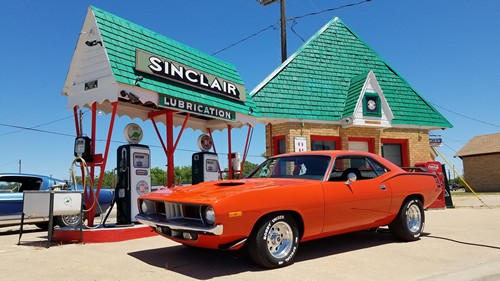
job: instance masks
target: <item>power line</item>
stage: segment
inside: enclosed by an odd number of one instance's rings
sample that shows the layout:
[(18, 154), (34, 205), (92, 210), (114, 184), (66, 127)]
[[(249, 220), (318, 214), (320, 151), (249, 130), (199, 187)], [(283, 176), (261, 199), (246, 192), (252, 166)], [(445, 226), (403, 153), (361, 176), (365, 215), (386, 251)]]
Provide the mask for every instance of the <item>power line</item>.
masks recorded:
[(15, 161), (8, 162), (6, 163), (0, 164), (0, 166), (5, 166), (16, 163), (16, 164), (19, 163), (19, 160), (15, 160)]
[(43, 130), (32, 128), (25, 127), (13, 125), (6, 124), (0, 123), (0, 126), (8, 127), (13, 128), (24, 130), (46, 133), (51, 134), (58, 135), (62, 136), (75, 137), (75, 135), (68, 134), (55, 132), (51, 131)]
[(495, 127), (500, 127), (500, 125), (495, 124), (484, 121), (471, 117), (465, 115), (454, 111), (441, 106), (431, 102), (429, 102), (433, 105), (447, 111), (462, 117), (467, 119), (471, 120), (487, 125)]
[[(25, 130), (43, 133), (45, 133), (62, 136), (75, 138), (77, 136), (76, 135), (57, 132), (32, 128), (25, 127), (7, 124), (0, 123), (0, 126), (8, 127), (12, 128), (21, 129), (18, 131), (23, 131)], [(191, 152), (197, 152), (199, 151), (187, 149), (177, 148), (176, 150), (180, 151)], [(123, 141), (110, 140), (111, 143), (124, 144), (128, 143), (127, 142)], [(151, 145), (145, 144), (151, 147), (158, 148), (162, 148), (161, 146), (155, 145)], [(96, 142), (106, 142), (106, 140), (104, 139), (96, 139)], [(247, 157), (262, 157), (259, 155), (260, 156), (254, 155), (247, 155)], [(229, 155), (226, 153), (219, 153), (217, 154), (224, 155)]]
[[(348, 4), (341, 6), (320, 11), (306, 14), (286, 19), (287, 23), (289, 21), (295, 22), (294, 25), (296, 24), (296, 19), (300, 19), (311, 16), (318, 15), (324, 13), (342, 9), (344, 8), (351, 7), (363, 4), (371, 1), (373, 0), (364, 0), (359, 2), (355, 3)], [(251, 38), (256, 36), (266, 31), (271, 28), (277, 29), (275, 26), (280, 23), (278, 22), (275, 23), (250, 35), (234, 43), (233, 43), (228, 46), (213, 53), (212, 52), (212, 56), (222, 52), (235, 46), (250, 39)], [(303, 38), (300, 36), (292, 29), (293, 32), (300, 38), (305, 42)]]
[(310, 16), (318, 15), (327, 12), (329, 12), (355, 6), (363, 4), (367, 2), (371, 2), (373, 0), (365, 0), (355, 3), (348, 4), (341, 6), (324, 10), (316, 12), (309, 13), (304, 15), (293, 17), (286, 20), (288, 21), (292, 21), (298, 19), (304, 18)]
[(262, 33), (271, 28), (275, 28), (275, 25), (277, 24), (273, 24), (252, 34), (252, 35), (246, 37), (220, 50), (213, 53), (212, 52), (212, 56), (213, 56), (219, 53), (237, 45), (243, 42), (248, 40), (253, 37), (261, 33)]
[[(72, 116), (74, 115), (62, 118), (56, 120), (41, 124), (32, 127), (26, 128), (24, 128), (14, 131), (1, 134), (0, 135), (1, 136), (3, 136), (20, 132), (27, 130), (32, 130), (36, 128), (51, 124), (64, 120), (74, 117)], [(9, 125), (3, 124), (1, 124), (1, 125), (9, 127)], [(14, 127), (13, 125), (12, 127)]]

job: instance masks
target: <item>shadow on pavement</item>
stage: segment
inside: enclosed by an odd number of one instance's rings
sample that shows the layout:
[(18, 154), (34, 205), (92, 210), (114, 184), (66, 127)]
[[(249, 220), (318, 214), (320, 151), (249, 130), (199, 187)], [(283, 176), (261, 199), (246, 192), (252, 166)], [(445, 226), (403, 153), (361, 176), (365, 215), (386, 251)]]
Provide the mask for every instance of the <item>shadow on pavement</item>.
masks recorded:
[[(238, 251), (224, 251), (201, 249), (183, 246), (175, 246), (173, 247), (161, 248), (129, 253), (129, 255), (148, 264), (171, 271), (193, 278), (204, 280), (224, 276), (229, 276), (245, 272), (253, 272), (267, 270), (256, 265), (250, 258), (247, 253), (245, 248)], [(353, 233), (335, 236), (308, 242), (301, 243), (295, 261), (300, 262), (351, 251), (373, 247), (397, 242), (387, 231), (375, 232), (363, 231)]]

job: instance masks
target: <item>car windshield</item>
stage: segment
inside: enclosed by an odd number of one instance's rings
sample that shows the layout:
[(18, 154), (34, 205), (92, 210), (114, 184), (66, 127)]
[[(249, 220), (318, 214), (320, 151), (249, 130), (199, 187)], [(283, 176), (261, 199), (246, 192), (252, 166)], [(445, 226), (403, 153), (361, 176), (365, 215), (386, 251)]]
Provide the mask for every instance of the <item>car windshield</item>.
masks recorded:
[(287, 156), (272, 158), (267, 160), (258, 167), (255, 171), (250, 174), (247, 178), (296, 178), (318, 180), (323, 180), (331, 159), (331, 156), (321, 155), (296, 155), (292, 156)]

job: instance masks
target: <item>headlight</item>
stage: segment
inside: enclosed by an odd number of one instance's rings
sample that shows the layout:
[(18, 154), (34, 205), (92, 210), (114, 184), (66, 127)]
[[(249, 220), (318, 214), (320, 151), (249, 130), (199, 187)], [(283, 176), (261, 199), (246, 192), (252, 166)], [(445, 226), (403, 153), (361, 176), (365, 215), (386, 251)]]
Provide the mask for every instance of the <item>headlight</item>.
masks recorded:
[(145, 200), (142, 200), (141, 204), (140, 207), (141, 205), (141, 210), (143, 214), (147, 214), (148, 208), (147, 204)]
[(205, 210), (205, 222), (210, 225), (213, 225), (215, 221), (216, 215), (215, 217), (215, 213), (212, 207), (208, 206)]

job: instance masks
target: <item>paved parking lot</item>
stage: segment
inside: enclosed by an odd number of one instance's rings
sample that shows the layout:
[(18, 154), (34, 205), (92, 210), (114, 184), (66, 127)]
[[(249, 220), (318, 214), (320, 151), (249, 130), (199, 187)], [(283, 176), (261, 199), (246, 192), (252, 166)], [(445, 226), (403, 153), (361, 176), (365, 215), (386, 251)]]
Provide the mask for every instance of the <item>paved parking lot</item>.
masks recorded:
[(49, 248), (45, 248), (47, 233), (30, 226), (22, 238), (22, 244), (18, 246), (18, 227), (0, 228), (0, 268), (3, 280), (168, 280), (308, 280), (500, 280), (500, 196), (482, 196), (483, 201), (493, 208), (484, 207), (482, 203), (473, 197), (453, 198), (456, 208), (452, 209), (428, 211), (424, 236), (420, 241), (409, 243), (397, 243), (386, 230), (375, 232), (359, 232), (300, 244), (295, 264), (285, 268), (273, 270), (264, 270), (254, 265), (244, 252), (199, 250), (184, 247), (159, 236), (114, 243), (53, 245)]

